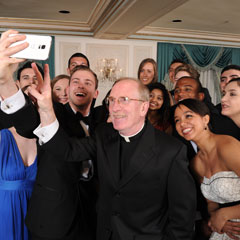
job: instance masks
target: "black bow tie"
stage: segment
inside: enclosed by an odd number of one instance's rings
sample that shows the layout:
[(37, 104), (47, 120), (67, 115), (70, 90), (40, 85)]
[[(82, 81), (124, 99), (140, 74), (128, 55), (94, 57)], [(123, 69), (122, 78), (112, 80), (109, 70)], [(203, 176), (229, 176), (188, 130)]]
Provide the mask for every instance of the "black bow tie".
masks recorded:
[(90, 117), (88, 116), (83, 116), (79, 111), (78, 113), (77, 111), (76, 116), (79, 121), (83, 121), (86, 125), (90, 125)]

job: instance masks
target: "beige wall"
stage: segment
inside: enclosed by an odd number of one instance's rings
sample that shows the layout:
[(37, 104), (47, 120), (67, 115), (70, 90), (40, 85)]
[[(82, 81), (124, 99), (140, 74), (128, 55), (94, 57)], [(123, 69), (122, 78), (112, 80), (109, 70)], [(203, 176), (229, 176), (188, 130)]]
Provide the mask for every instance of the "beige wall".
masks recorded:
[[(97, 67), (97, 63), (99, 59), (106, 58), (111, 58), (118, 59), (119, 67), (123, 69), (123, 76), (137, 77), (137, 73), (138, 67), (141, 61), (145, 58), (152, 58), (156, 60), (157, 52), (157, 41), (135, 40), (106, 40), (90, 38), (80, 37), (73, 37), (55, 36), (55, 75), (66, 73), (67, 63), (69, 58), (73, 53), (77, 52), (81, 52), (88, 57), (90, 62), (90, 66), (92, 70), (99, 74)], [(106, 94), (111, 87), (113, 82), (103, 82), (99, 81), (99, 96), (95, 105), (99, 105)]]

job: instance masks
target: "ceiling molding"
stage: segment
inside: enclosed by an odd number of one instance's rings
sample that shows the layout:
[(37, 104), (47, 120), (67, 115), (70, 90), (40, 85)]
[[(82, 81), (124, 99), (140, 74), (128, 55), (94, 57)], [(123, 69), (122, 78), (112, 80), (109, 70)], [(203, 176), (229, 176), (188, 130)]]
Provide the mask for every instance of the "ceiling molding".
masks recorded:
[(120, 1), (113, 1), (118, 4), (114, 6), (108, 14), (104, 17), (102, 21), (99, 25), (94, 32), (94, 36), (98, 38), (104, 38), (115, 37), (111, 39), (124, 39), (138, 30), (149, 24), (160, 17), (166, 14), (170, 11), (178, 7), (184, 3), (188, 1), (188, 0), (135, 0), (124, 0)]
[(92, 30), (96, 24), (97, 25), (99, 20), (111, 2), (113, 0), (99, 0), (97, 4), (93, 10), (92, 13), (89, 18), (87, 22), (87, 23), (91, 28)]
[[(70, 0), (58, 0), (57, 6), (54, 2), (47, 0), (36, 1), (22, 0), (16, 1), (7, 1), (1, 5), (0, 12), (0, 31), (12, 28), (25, 33), (35, 33), (55, 35), (78, 36), (90, 36), (95, 38), (110, 39), (142, 39), (160, 41), (166, 41), (170, 39), (171, 41), (192, 42), (207, 42), (212, 41), (225, 42), (228, 44), (240, 44), (240, 33), (238, 25), (238, 20), (240, 4), (240, 0), (232, 0), (234, 4), (230, 5), (224, 0), (139, 0), (88, 0), (82, 6), (82, 1)], [(58, 11), (62, 9), (71, 11), (69, 15), (61, 15)], [(183, 21), (180, 23), (175, 23), (176, 18)], [(47, 5), (47, 8), (39, 7)]]
[[(99, 38), (109, 38), (104, 35), (107, 29), (114, 23), (116, 19), (123, 11), (127, 11), (129, 5), (133, 4), (136, 0), (118, 0), (116, 1), (112, 0), (109, 4), (107, 8), (105, 10), (102, 15), (98, 20), (93, 28), (94, 28), (94, 37)], [(115, 38), (117, 39), (121, 38), (121, 34), (111, 33), (107, 34), (117, 37)]]
[(219, 32), (198, 31), (182, 29), (165, 28), (151, 27), (146, 27), (136, 33), (135, 35), (155, 36), (164, 37), (170, 37), (181, 38), (190, 39), (209, 40), (213, 40), (231, 42), (236, 42), (240, 43), (240, 34), (219, 33)]
[(83, 23), (66, 21), (62, 22), (57, 21), (53, 20), (30, 19), (8, 18), (0, 18), (0, 28), (14, 29), (19, 30), (19, 29), (32, 30), (36, 30), (34, 31), (41, 30), (42, 32), (47, 31), (52, 31), (54, 35), (55, 30), (56, 31), (77, 32), (91, 32), (90, 28), (87, 24)]

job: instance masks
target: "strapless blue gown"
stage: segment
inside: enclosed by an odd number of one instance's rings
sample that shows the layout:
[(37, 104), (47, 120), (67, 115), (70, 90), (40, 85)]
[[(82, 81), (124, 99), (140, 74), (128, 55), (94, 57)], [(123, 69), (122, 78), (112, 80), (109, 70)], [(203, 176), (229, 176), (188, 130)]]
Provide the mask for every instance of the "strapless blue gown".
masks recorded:
[(37, 168), (37, 163), (36, 158), (32, 165), (28, 167), (24, 166), (21, 156), (14, 138), (11, 132), (6, 129), (0, 130), (0, 240), (29, 240), (30, 238), (29, 233), (25, 225), (24, 220), (26, 215), (28, 202), (30, 198), (36, 176)]

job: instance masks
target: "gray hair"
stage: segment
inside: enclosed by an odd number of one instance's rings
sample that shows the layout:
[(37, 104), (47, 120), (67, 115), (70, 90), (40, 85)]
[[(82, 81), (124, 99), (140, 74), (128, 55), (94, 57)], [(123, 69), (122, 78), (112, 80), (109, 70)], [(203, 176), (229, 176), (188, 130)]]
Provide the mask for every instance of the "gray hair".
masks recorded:
[(117, 84), (117, 83), (125, 80), (129, 80), (135, 82), (138, 86), (138, 92), (141, 99), (142, 100), (148, 102), (149, 102), (149, 97), (150, 93), (149, 90), (142, 82), (135, 78), (131, 78), (126, 77), (118, 79), (114, 82), (113, 86)]

